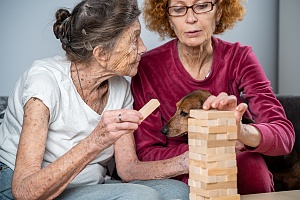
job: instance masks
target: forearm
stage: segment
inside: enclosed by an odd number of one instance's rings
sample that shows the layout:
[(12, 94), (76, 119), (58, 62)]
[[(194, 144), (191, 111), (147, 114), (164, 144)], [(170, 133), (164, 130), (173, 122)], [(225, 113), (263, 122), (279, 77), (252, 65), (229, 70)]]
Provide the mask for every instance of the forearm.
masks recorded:
[(260, 144), (261, 140), (261, 134), (258, 129), (257, 129), (253, 126), (246, 124), (242, 124), (241, 127), (241, 132), (238, 136), (238, 140), (244, 144), (250, 147), (255, 148)]
[(187, 152), (183, 154), (169, 159), (164, 160), (154, 161), (143, 162), (136, 160), (137, 161), (131, 163), (124, 168), (122, 169), (118, 169), (119, 175), (122, 179), (124, 181), (128, 182), (134, 180), (142, 180), (161, 179), (175, 177), (182, 174), (188, 174), (188, 154)]
[[(41, 169), (36, 166), (32, 166), (22, 163), (22, 159), (17, 160), (16, 166), (21, 166), (15, 169), (13, 180), (13, 184), (12, 191), (16, 199), (52, 199), (59, 195), (67, 186), (80, 172), (85, 166), (93, 160), (98, 153), (102, 151), (100, 147), (95, 145), (92, 138), (87, 138), (74, 147), (68, 152), (54, 162), (42, 169)], [(26, 174), (24, 173), (26, 170)]]

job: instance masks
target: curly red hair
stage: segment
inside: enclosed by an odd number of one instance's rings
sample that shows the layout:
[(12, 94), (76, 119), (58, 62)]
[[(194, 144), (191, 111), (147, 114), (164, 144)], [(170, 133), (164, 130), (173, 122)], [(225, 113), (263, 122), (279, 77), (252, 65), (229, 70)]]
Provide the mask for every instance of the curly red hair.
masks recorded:
[[(146, 28), (150, 30), (158, 33), (163, 40), (166, 37), (175, 38), (176, 36), (174, 32), (171, 28), (169, 23), (167, 10), (166, 7), (169, 0), (146, 0), (144, 4), (143, 13), (144, 20), (145, 22)], [(237, 22), (242, 20), (246, 12), (246, 11), (243, 5), (243, 0), (222, 0), (218, 5), (221, 10), (222, 8), (222, 15), (220, 21), (216, 26), (214, 34), (219, 34), (223, 33), (226, 29), (232, 29)]]

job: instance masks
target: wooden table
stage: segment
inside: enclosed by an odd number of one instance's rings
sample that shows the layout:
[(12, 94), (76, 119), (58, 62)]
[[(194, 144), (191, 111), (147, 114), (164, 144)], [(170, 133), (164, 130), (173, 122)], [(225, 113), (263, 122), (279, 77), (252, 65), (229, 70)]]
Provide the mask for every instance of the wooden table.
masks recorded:
[(289, 191), (284, 191), (280, 192), (266, 193), (257, 194), (247, 195), (241, 195), (241, 200), (300, 200), (300, 190), (293, 190)]

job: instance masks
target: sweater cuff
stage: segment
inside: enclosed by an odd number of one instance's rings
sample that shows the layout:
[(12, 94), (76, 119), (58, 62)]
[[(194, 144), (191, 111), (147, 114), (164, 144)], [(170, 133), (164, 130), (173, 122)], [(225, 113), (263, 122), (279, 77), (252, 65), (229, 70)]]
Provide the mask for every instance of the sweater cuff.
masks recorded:
[(248, 151), (252, 152), (256, 152), (264, 154), (268, 152), (271, 148), (272, 149), (274, 137), (272, 134), (269, 134), (269, 128), (263, 125), (259, 124), (250, 124), (253, 126), (257, 129), (258, 129), (261, 134), (261, 139), (260, 144), (255, 148), (244, 145), (247, 150)]

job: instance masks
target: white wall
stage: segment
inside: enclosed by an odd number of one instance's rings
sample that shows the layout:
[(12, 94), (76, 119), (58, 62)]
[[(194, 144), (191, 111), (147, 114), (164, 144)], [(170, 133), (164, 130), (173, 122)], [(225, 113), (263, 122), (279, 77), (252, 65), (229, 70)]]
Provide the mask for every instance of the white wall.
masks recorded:
[[(28, 0), (24, 1), (10, 0), (0, 2), (0, 53), (1, 57), (0, 72), (0, 95), (8, 95), (19, 77), (31, 64), (36, 59), (53, 56), (57, 54), (64, 54), (60, 46), (60, 42), (56, 39), (52, 31), (52, 27), (54, 20), (54, 13), (60, 7), (66, 7), (73, 8), (77, 0), (53, 0), (49, 1), (43, 0)], [(252, 46), (254, 51), (265, 70), (268, 77), (271, 80), (275, 93), (277, 89), (277, 50), (278, 0), (250, 0), (247, 6), (248, 11), (245, 18), (235, 29), (224, 34), (221, 38), (234, 42), (239, 41), (243, 44)], [(146, 30), (142, 21), (142, 37), (148, 50), (153, 48), (165, 42), (160, 40), (157, 35)], [(143, 0), (138, 0), (141, 6)]]
[(300, 25), (299, 21), (300, 15), (300, 0), (280, 0), (280, 14), (279, 27), (280, 25), (279, 34), (279, 47), (280, 45), (279, 54), (279, 94), (300, 94), (300, 60), (300, 37), (299, 39), (300, 31)]

